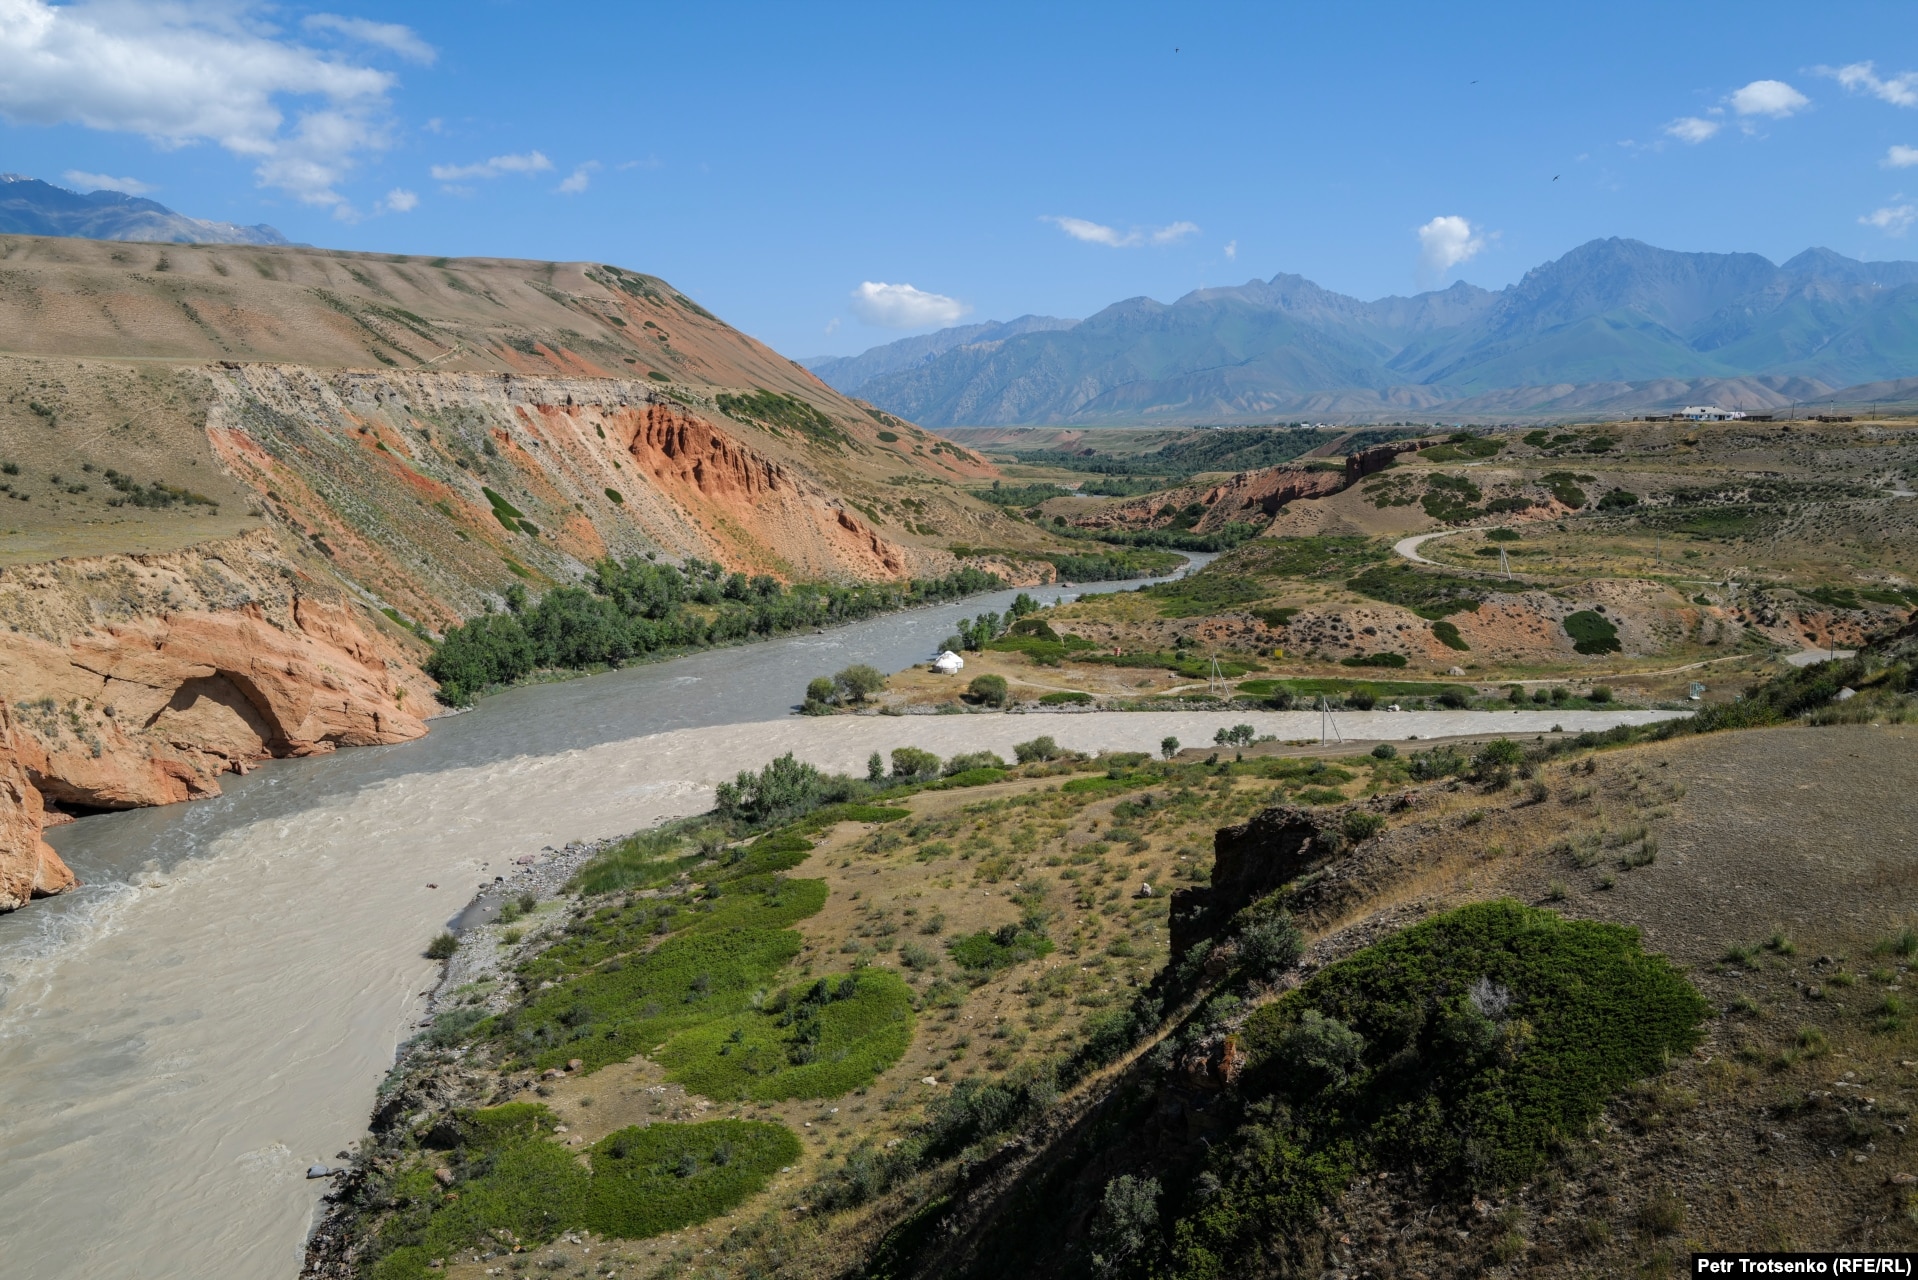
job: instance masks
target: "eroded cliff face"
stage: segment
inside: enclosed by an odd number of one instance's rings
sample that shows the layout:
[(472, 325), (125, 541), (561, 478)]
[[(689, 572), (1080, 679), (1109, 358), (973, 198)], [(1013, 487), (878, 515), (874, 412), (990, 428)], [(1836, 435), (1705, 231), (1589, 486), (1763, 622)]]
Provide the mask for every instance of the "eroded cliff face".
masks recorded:
[[(1139, 529), (1185, 527), (1200, 533), (1216, 532), (1233, 523), (1264, 525), (1289, 502), (1328, 496), (1342, 490), (1348, 482), (1342, 473), (1289, 464), (1238, 473), (1216, 484), (1188, 486), (1102, 507), (1072, 522), (1080, 527)], [(1189, 516), (1192, 522), (1178, 526), (1182, 516)]]
[(0, 572), (0, 683), (0, 911), (73, 886), (73, 876), (40, 836), (46, 825), (75, 812), (163, 804), (218, 793), (221, 773), (246, 771), (258, 761), (417, 738), (434, 707), (432, 682), (421, 674), (405, 639), (286, 552), (273, 530), (163, 555), (77, 558)]
[(207, 430), (223, 467), (254, 491), (270, 519), (372, 597), (436, 632), (477, 613), (517, 580), (534, 587), (579, 581), (598, 558), (649, 554), (717, 560), (731, 569), (791, 579), (865, 581), (947, 573), (955, 562), (943, 549), (914, 544), (902, 520), (883, 530), (872, 515), (887, 501), (884, 477), (905, 467), (897, 452), (847, 429), (821, 447), (731, 420), (695, 397), (683, 404), (653, 384), (626, 380), (455, 373), (362, 373), (283, 366), (212, 370), (216, 395)]

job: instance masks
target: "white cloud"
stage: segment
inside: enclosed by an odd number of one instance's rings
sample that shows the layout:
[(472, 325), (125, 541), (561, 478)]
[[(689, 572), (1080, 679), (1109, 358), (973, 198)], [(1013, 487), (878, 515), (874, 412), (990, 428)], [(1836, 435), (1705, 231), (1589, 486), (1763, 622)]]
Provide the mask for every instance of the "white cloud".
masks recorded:
[(1884, 167), (1899, 168), (1918, 166), (1918, 147), (1894, 144), (1890, 147), (1886, 157), (1882, 163)]
[(1236, 240), (1232, 240), (1225, 245), (1223, 250), (1225, 257), (1229, 260), (1236, 260), (1237, 246)]
[(1876, 227), (1891, 237), (1902, 237), (1918, 218), (1918, 205), (1900, 204), (1880, 208), (1858, 219), (1859, 224)]
[(96, 130), (139, 134), (166, 148), (210, 141), (255, 163), (257, 179), (306, 203), (341, 208), (345, 199), (335, 190), (362, 154), (385, 147), (387, 96), (395, 81), (389, 73), (295, 44), (257, 18), (251, 0), (197, 6), (148, 0), (89, 0), (57, 5), (45, 0), (0, 0), (0, 116), (16, 124), (76, 124)]
[(1664, 126), (1664, 131), (1667, 135), (1688, 143), (1697, 144), (1706, 141), (1718, 132), (1722, 126), (1719, 122), (1696, 117), (1680, 117)]
[(1865, 61), (1835, 68), (1821, 66), (1815, 69), (1817, 73), (1836, 79), (1847, 91), (1867, 93), (1895, 106), (1918, 107), (1918, 73), (1904, 72), (1887, 79), (1881, 78), (1875, 73), (1873, 61)]
[(465, 165), (435, 165), (430, 168), (431, 175), (437, 182), (454, 182), (473, 179), (493, 179), (509, 174), (528, 175), (553, 169), (552, 162), (542, 153), (536, 150), (527, 153), (496, 156), (481, 162)]
[(1733, 109), (1741, 116), (1764, 116), (1774, 118), (1787, 118), (1811, 104), (1810, 100), (1787, 83), (1776, 80), (1756, 80), (1733, 92), (1727, 100)]
[(301, 24), (308, 31), (333, 33), (359, 43), (385, 49), (407, 60), (429, 66), (437, 59), (437, 51), (404, 25), (325, 13), (309, 15)]
[(381, 210), (399, 213), (408, 213), (418, 206), (419, 198), (417, 194), (404, 188), (395, 188), (387, 193), (380, 205)]
[(1113, 227), (1073, 217), (1042, 216), (1040, 220), (1054, 224), (1071, 237), (1080, 241), (1115, 248), (1137, 247), (1144, 244), (1167, 245), (1200, 232), (1200, 227), (1189, 221), (1178, 221), (1159, 228), (1135, 228), (1123, 232)]
[(1422, 273), (1434, 279), (1479, 254), (1486, 246), (1486, 238), (1463, 217), (1452, 215), (1436, 217), (1416, 230), (1420, 245), (1420, 267)]
[(108, 175), (68, 169), (61, 175), (79, 191), (110, 190), (136, 196), (145, 195), (157, 188), (132, 177), (115, 177)]
[(869, 324), (890, 328), (909, 329), (937, 325), (949, 325), (968, 313), (971, 308), (953, 298), (920, 290), (909, 284), (892, 284), (868, 281), (861, 284), (851, 295), (851, 308), (858, 317)]
[(603, 167), (597, 160), (590, 160), (577, 166), (569, 176), (562, 181), (556, 189), (558, 193), (571, 195), (585, 192), (589, 187), (592, 174)]

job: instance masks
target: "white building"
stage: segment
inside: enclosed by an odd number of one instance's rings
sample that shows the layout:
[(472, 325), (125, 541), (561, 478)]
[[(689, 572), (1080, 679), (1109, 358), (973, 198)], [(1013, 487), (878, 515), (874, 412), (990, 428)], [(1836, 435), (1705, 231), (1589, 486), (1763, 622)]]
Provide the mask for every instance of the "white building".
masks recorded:
[(956, 674), (964, 668), (964, 658), (949, 650), (941, 652), (932, 664), (932, 668), (935, 672), (943, 674)]
[(1692, 421), (1724, 421), (1745, 419), (1748, 415), (1743, 411), (1727, 409), (1712, 405), (1687, 406), (1673, 415), (1675, 418)]

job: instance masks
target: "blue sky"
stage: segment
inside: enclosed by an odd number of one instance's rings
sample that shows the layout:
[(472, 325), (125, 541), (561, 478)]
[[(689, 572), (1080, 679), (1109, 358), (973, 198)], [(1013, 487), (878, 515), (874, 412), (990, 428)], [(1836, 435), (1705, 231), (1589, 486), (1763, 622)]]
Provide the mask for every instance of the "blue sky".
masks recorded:
[(1813, 244), (1865, 258), (1918, 257), (1918, 21), (1900, 4), (1009, 5), (533, 4), (519, 0), (331, 5), (0, 0), (0, 167), (71, 185), (139, 186), (183, 213), (277, 227), (294, 239), (332, 247), (415, 253), (602, 260), (662, 275), (728, 320), (791, 356), (849, 352), (932, 326), (1033, 312), (1080, 317), (1127, 296), (1158, 297), (1290, 271), (1365, 298), (1464, 279), (1495, 288), (1587, 239), (1618, 234), (1676, 249), (1759, 252), (1779, 261)]

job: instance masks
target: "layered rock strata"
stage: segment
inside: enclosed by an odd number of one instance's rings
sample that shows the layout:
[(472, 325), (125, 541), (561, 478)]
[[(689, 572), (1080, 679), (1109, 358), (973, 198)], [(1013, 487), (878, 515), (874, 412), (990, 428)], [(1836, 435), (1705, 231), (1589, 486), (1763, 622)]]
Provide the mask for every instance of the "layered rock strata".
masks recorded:
[(436, 703), (404, 640), (284, 555), (273, 532), (266, 530), (179, 553), (68, 560), (0, 571), (0, 613), (13, 629), (0, 632), (0, 911), (73, 886), (73, 876), (41, 836), (45, 826), (73, 813), (169, 803), (218, 793), (221, 773), (246, 771), (259, 761), (418, 738)]

